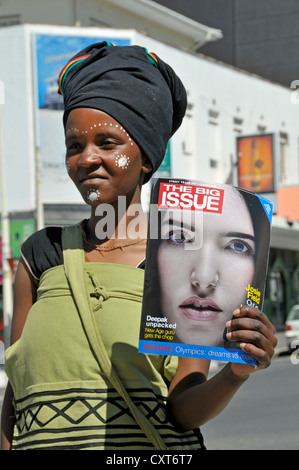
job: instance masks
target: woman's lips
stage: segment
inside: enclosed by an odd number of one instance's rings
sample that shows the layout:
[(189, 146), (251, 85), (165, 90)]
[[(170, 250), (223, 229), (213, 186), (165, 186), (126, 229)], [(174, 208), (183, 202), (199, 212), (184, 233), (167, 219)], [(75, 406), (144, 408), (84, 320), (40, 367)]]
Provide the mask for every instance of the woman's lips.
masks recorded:
[(220, 312), (223, 312), (218, 305), (212, 300), (208, 298), (206, 299), (202, 299), (196, 296), (194, 296), (187, 299), (179, 306), (183, 314), (190, 319), (197, 321), (208, 321), (212, 320), (217, 317)]
[(88, 176), (84, 178), (83, 177), (80, 181), (79, 180), (80, 184), (89, 185), (96, 184), (100, 182), (104, 179), (102, 176), (98, 175), (96, 176)]

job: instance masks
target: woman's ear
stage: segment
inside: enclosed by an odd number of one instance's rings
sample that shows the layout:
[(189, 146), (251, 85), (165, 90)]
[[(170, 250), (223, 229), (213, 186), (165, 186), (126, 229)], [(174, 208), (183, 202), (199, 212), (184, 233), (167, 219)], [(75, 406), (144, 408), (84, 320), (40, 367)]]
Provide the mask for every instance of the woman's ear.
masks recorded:
[(152, 170), (152, 166), (148, 159), (146, 157), (142, 157), (142, 172), (146, 174), (147, 173), (151, 172)]

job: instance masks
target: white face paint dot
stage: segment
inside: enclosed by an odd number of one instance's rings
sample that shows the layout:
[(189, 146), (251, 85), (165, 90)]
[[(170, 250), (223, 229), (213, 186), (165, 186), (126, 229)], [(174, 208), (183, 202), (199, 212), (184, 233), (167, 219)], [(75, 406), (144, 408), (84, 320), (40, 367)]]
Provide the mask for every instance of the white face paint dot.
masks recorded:
[(130, 162), (129, 156), (128, 158), (126, 155), (120, 155), (116, 156), (116, 161), (115, 163), (119, 168), (126, 169), (128, 166)]
[(87, 193), (87, 198), (90, 202), (94, 202), (98, 200), (99, 200), (100, 196), (100, 192), (99, 190), (89, 189)]

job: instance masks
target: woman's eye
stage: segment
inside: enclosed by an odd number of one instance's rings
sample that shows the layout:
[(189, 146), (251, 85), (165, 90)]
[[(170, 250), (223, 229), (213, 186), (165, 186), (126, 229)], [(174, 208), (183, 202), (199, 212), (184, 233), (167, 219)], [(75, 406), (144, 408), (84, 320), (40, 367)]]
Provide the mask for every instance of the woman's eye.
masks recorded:
[(190, 234), (182, 230), (176, 230), (169, 233), (169, 240), (174, 244), (178, 244), (176, 245), (187, 243), (191, 243), (194, 239), (194, 238), (193, 234)]
[(231, 250), (239, 254), (248, 255), (253, 255), (253, 251), (252, 247), (245, 242), (241, 240), (233, 240), (227, 245), (226, 249)]
[(101, 144), (102, 147), (114, 145), (114, 141), (113, 143), (112, 141), (107, 139), (108, 140), (103, 141)]
[(67, 147), (67, 152), (71, 152), (72, 151), (81, 149), (81, 144), (78, 142), (74, 142), (70, 143)]
[(111, 137), (107, 137), (102, 139), (97, 143), (98, 147), (109, 150), (110, 149), (114, 148), (117, 144), (118, 146), (118, 141), (115, 139)]

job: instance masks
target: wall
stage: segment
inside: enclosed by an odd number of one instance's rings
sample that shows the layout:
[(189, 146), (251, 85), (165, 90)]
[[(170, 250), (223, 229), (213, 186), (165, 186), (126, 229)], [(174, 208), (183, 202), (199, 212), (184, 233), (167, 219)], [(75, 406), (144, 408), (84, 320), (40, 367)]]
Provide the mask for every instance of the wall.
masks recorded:
[[(289, 89), (202, 56), (194, 55), (174, 48), (132, 31), (42, 26), (31, 26), (27, 25), (0, 29), (0, 47), (10, 41), (10, 54), (3, 54), (3, 67), (0, 78), (4, 82), (6, 103), (2, 106), (9, 199), (9, 211), (30, 210), (35, 207), (35, 146), (39, 141), (41, 121), (47, 121), (42, 129), (49, 129), (49, 135), (57, 136), (55, 148), (50, 146), (50, 138), (42, 147), (47, 159), (51, 161), (63, 160), (64, 150), (62, 126), (60, 126), (61, 112), (47, 114), (47, 109), (37, 120), (37, 127), (35, 127), (36, 112), (36, 75), (35, 59), (35, 54), (33, 36), (38, 33), (54, 35), (89, 36), (93, 42), (94, 38), (128, 37), (132, 42), (148, 47), (170, 63), (181, 77), (187, 89), (189, 105), (187, 114), (182, 126), (171, 141), (172, 175), (188, 178), (194, 177), (208, 181), (237, 183), (236, 176), (236, 136), (259, 133), (263, 131), (277, 134), (277, 148), (280, 143), (281, 134), (287, 135), (287, 142), (285, 146), (285, 172), (281, 184), (297, 185), (299, 178), (298, 153), (299, 132), (297, 126), (299, 115), (299, 105), (291, 101), (292, 93)], [(51, 203), (57, 202), (68, 203), (76, 197), (74, 192), (68, 197), (67, 177), (60, 181), (58, 174), (56, 180), (60, 190), (52, 190), (52, 199), (49, 195), (50, 188), (44, 196), (44, 202)], [(44, 174), (45, 185), (49, 185), (49, 179)], [(79, 199), (72, 201), (78, 203)]]
[(203, 23), (208, 24), (223, 31), (223, 39), (214, 43), (209, 43), (200, 49), (202, 53), (278, 82), (289, 87), (293, 81), (299, 79), (299, 66), (297, 58), (297, 53), (299, 45), (299, 8), (297, 0), (216, 0), (191, 0), (184, 2), (177, 0), (155, 0), (159, 3), (180, 13)]
[[(190, 110), (181, 131), (187, 152), (177, 148), (178, 139), (174, 138), (172, 148), (181, 155), (174, 163), (174, 173), (189, 177), (194, 176), (210, 180), (222, 182), (226, 181), (230, 178), (232, 169), (231, 161), (236, 162), (236, 149), (235, 136), (240, 135), (255, 134), (263, 131), (277, 134), (279, 145), (280, 133), (288, 134), (286, 170), (283, 184), (297, 184), (299, 179), (298, 152), (298, 142), (299, 132), (297, 125), (299, 114), (299, 106), (292, 102), (292, 90), (269, 81), (200, 55), (195, 56), (169, 47), (163, 44), (137, 34), (137, 40), (144, 43), (147, 47), (152, 48), (172, 65), (181, 77), (188, 91)], [(218, 130), (214, 134), (214, 142), (211, 138), (210, 125), (212, 121)], [(211, 159), (216, 160), (215, 164), (211, 167)], [(194, 124), (190, 132), (190, 125)]]
[(0, 35), (1, 64), (0, 79), (4, 84), (5, 102), (0, 109), (3, 124), (2, 133), (7, 184), (7, 193), (8, 210), (21, 212), (33, 209), (35, 204), (34, 181), (35, 177), (34, 166), (34, 134), (33, 95), (33, 84), (31, 62), (31, 46), (30, 37), (25, 34), (25, 29), (17, 26), (8, 28), (0, 28)]

